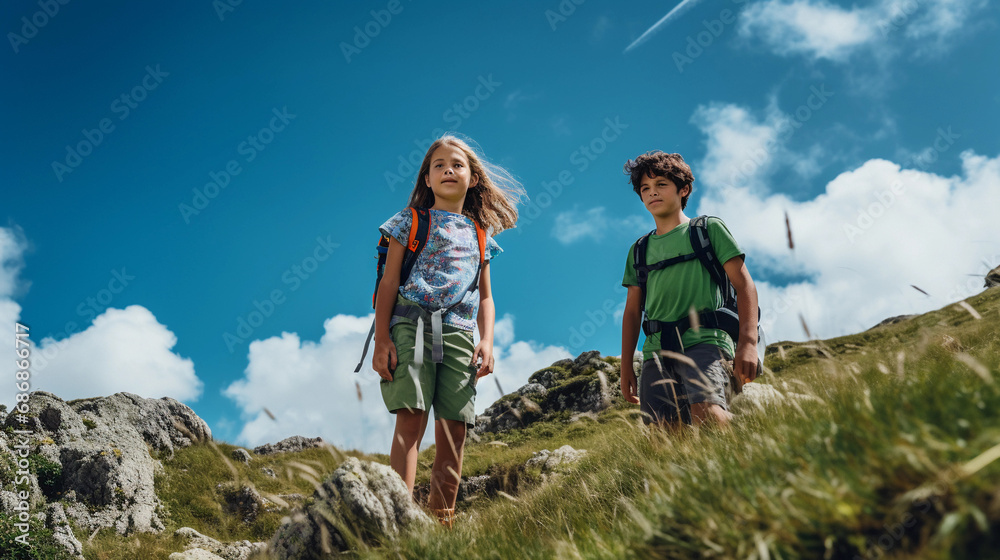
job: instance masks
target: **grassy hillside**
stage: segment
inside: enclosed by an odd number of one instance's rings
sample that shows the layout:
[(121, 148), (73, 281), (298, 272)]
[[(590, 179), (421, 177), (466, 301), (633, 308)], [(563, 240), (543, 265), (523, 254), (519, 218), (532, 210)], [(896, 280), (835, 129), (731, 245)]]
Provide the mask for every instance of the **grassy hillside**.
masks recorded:
[[(683, 429), (669, 433), (646, 430), (635, 414), (636, 408), (620, 405), (593, 418), (543, 423), (468, 445), (464, 473), (507, 476), (500, 493), (459, 505), (460, 518), (453, 532), (437, 528), (358, 552), (361, 558), (701, 558), (1000, 558), (1000, 367), (1000, 288), (966, 300), (982, 318), (957, 305), (872, 331), (821, 342), (773, 344), (769, 349), (767, 383), (776, 388), (781, 401), (770, 407), (745, 406), (730, 430)], [(328, 475), (344, 458), (335, 452), (316, 450), (257, 459), (249, 466), (224, 462), (233, 446), (222, 444), (181, 449), (156, 483), (168, 509), (165, 533), (121, 539), (107, 531), (84, 546), (87, 559), (163, 558), (182, 547), (171, 531), (187, 525), (221, 540), (267, 540), (286, 512), (265, 513), (248, 526), (224, 510), (214, 486), (221, 480), (242, 480), (269, 494), (312, 494), (312, 480)], [(536, 451), (565, 444), (590, 452), (570, 473), (547, 480), (522, 465)], [(426, 480), (434, 448), (421, 453), (421, 476)], [(263, 476), (260, 467), (272, 467), (278, 478)], [(356, 455), (385, 463), (388, 457)]]

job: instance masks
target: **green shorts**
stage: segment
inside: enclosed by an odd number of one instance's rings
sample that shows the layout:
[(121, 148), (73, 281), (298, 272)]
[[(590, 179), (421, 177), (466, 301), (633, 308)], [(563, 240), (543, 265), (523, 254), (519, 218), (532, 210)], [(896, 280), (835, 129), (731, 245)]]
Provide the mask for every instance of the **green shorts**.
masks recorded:
[(432, 358), (433, 339), (430, 325), (426, 323), (423, 339), (424, 348), (423, 365), (419, 370), (413, 365), (416, 335), (416, 324), (408, 320), (402, 320), (391, 328), (391, 336), (397, 352), (397, 364), (391, 383), (382, 379), (380, 386), (384, 402), (390, 412), (395, 413), (401, 409), (428, 411), (433, 406), (435, 420), (443, 419), (463, 421), (470, 427), (475, 425), (476, 367), (471, 364), (475, 348), (472, 333), (448, 324), (442, 325), (444, 355), (442, 363), (433, 363)]

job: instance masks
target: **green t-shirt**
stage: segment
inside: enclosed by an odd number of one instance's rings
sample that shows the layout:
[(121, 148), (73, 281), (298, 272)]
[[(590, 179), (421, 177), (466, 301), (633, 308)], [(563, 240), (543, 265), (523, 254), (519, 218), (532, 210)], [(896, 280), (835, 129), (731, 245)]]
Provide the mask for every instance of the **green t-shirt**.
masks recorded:
[[(645, 308), (648, 318), (661, 321), (676, 321), (688, 315), (691, 305), (699, 312), (720, 307), (724, 303), (718, 286), (698, 259), (693, 259), (648, 274)], [(646, 263), (653, 264), (669, 258), (690, 254), (694, 252), (689, 235), (689, 222), (684, 222), (663, 235), (651, 235), (647, 246)], [(708, 218), (707, 223), (709, 238), (718, 259), (723, 263), (735, 257), (744, 255), (724, 223), (719, 218)], [(733, 343), (728, 334), (721, 330), (702, 328), (697, 332), (691, 328), (681, 336), (681, 341), (685, 348), (702, 343), (709, 343), (726, 350), (731, 355), (735, 354)], [(632, 262), (635, 242), (629, 250), (622, 284), (627, 287), (640, 285)], [(643, 345), (644, 359), (651, 359), (653, 353), (660, 349), (660, 333), (655, 333), (647, 337)]]

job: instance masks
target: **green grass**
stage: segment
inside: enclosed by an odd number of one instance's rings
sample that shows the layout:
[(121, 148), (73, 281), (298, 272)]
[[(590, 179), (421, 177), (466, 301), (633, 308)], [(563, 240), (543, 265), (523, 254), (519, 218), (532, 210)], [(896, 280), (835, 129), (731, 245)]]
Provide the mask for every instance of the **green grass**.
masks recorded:
[[(460, 516), (454, 531), (435, 528), (355, 552), (361, 558), (948, 558), (1000, 558), (1000, 468), (1000, 382), (1000, 290), (994, 289), (967, 300), (984, 317), (978, 320), (956, 305), (892, 325), (826, 341), (784, 342), (769, 346), (765, 382), (786, 396), (783, 404), (763, 410), (748, 406), (729, 430), (685, 428), (668, 432), (644, 428), (632, 407), (621, 403), (591, 419), (561, 415), (467, 445), (463, 474), (507, 476), (504, 494), (459, 504)], [(103, 560), (161, 558), (184, 547), (172, 532), (185, 525), (223, 541), (268, 540), (288, 510), (261, 514), (252, 525), (225, 511), (216, 483), (227, 481), (252, 485), (263, 494), (313, 493), (313, 482), (329, 475), (347, 455), (322, 449), (256, 458), (247, 466), (229, 459), (233, 446), (217, 442), (178, 450), (156, 481), (166, 531), (123, 538), (105, 529), (84, 545), (86, 558)], [(522, 466), (534, 452), (568, 444), (589, 453), (569, 474), (547, 478)], [(426, 482), (435, 448), (422, 451), (417, 483)], [(350, 454), (387, 464), (386, 455)], [(277, 480), (261, 473), (261, 467), (274, 469)], [(566, 377), (562, 383), (581, 383), (580, 376)]]
[[(521, 463), (534, 450), (568, 444), (591, 451), (574, 473), (550, 484), (529, 486), (513, 501), (502, 496), (466, 506), (455, 531), (436, 529), (362, 552), (361, 557), (456, 558), (732, 558), (996, 558), (1000, 549), (1000, 461), (987, 461), (1000, 453), (1000, 328), (1000, 289), (967, 300), (984, 316), (980, 321), (956, 305), (895, 325), (824, 342), (782, 343), (784, 358), (777, 350), (769, 357), (767, 382), (783, 393), (803, 395), (768, 411), (750, 410), (729, 431), (686, 428), (669, 433), (645, 430), (629, 412), (619, 409), (602, 413), (600, 422), (548, 423), (498, 437), (510, 447), (475, 444), (468, 446), (465, 474)], [(945, 334), (961, 344), (943, 346)], [(985, 379), (972, 368), (987, 370)]]

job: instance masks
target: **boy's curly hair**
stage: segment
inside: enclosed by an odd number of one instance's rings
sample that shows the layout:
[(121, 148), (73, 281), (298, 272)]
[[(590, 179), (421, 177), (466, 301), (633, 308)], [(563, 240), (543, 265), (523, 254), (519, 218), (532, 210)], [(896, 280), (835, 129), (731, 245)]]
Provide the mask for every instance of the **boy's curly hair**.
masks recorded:
[(692, 187), (690, 192), (681, 198), (682, 210), (686, 207), (687, 201), (693, 189), (694, 176), (689, 166), (678, 153), (667, 153), (657, 150), (640, 155), (634, 160), (628, 160), (624, 167), (624, 174), (629, 175), (634, 192), (641, 197), (640, 186), (643, 177), (665, 176), (675, 184), (679, 192), (686, 186)]

